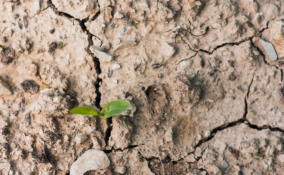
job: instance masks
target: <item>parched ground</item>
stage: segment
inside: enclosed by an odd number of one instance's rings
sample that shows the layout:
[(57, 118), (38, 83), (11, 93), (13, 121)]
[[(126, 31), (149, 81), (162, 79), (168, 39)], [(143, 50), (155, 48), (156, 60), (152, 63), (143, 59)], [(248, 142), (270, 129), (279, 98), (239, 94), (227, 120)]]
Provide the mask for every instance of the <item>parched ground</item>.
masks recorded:
[[(0, 0), (0, 157), (0, 175), (69, 174), (71, 165), (88, 149), (104, 150), (111, 163), (107, 169), (87, 172), (89, 174), (164, 175), (267, 174), (283, 174), (284, 168), (284, 0), (279, 0), (105, 0)], [(68, 111), (73, 107), (79, 105), (87, 105), (100, 108), (108, 102), (116, 99), (125, 99), (132, 103), (132, 107), (123, 114), (106, 120), (90, 116), (70, 115)]]

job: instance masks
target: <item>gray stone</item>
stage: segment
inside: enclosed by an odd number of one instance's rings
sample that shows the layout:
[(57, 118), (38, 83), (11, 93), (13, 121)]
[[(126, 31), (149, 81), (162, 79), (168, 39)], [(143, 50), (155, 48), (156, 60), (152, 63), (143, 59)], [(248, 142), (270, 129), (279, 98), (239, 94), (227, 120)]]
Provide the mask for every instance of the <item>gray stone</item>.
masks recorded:
[(163, 51), (163, 55), (167, 57), (172, 57), (175, 53), (176, 51), (174, 47), (167, 43), (163, 43), (161, 46)]
[(91, 47), (90, 50), (96, 57), (100, 59), (100, 61), (107, 62), (108, 62), (112, 61), (114, 57), (111, 55), (98, 49), (94, 47)]
[(227, 169), (229, 165), (228, 164), (226, 161), (223, 161), (221, 164), (220, 168), (223, 170)]
[(70, 173), (70, 175), (83, 175), (85, 172), (93, 170), (106, 169), (110, 164), (110, 162), (107, 156), (103, 151), (92, 149), (90, 149), (82, 154), (71, 166)]
[(277, 59), (277, 55), (275, 50), (273, 46), (270, 42), (265, 41), (262, 39), (260, 39), (260, 41), (265, 51), (268, 56), (272, 61), (276, 61)]

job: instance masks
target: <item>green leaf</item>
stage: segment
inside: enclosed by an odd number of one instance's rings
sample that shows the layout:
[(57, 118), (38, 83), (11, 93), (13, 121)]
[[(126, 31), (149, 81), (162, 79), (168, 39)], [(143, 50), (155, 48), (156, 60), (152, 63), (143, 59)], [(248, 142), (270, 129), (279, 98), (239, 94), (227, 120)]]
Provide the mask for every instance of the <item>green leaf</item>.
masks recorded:
[(70, 110), (70, 113), (75, 114), (89, 115), (93, 115), (98, 116), (99, 114), (99, 112), (95, 109), (91, 107), (87, 106), (78, 106), (80, 107), (76, 107)]
[(104, 106), (101, 112), (102, 115), (103, 113), (103, 117), (106, 118), (107, 118), (120, 113), (124, 111), (129, 107), (130, 107), (130, 103), (126, 101), (122, 100), (115, 100), (110, 102)]

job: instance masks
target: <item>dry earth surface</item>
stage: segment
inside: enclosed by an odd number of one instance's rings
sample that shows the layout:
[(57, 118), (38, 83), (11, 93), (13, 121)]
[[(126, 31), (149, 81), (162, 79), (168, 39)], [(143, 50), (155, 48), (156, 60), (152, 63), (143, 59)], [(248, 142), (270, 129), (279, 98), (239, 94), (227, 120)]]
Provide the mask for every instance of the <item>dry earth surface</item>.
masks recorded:
[[(284, 168), (284, 6), (284, 0), (96, 0), (0, 0), (0, 175), (60, 175), (71, 174), (70, 169), (75, 167), (79, 168), (85, 159), (101, 158), (100, 164), (84, 174), (129, 175), (168, 175), (245, 174), (283, 174)], [(125, 99), (132, 103), (132, 107), (121, 115), (106, 120), (90, 116), (70, 115), (68, 111), (73, 107), (79, 105), (87, 105), (100, 108), (108, 102), (116, 99)]]

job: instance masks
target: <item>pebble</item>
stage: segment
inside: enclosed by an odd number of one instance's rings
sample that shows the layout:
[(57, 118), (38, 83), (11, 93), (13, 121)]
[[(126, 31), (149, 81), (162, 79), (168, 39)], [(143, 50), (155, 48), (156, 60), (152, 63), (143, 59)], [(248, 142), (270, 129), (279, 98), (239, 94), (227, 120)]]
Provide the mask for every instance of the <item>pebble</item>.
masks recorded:
[(94, 47), (91, 47), (90, 50), (93, 54), (103, 62), (108, 62), (112, 61), (114, 57), (111, 55), (98, 49)]
[(220, 168), (223, 170), (227, 169), (229, 165), (228, 164), (226, 161), (223, 161), (221, 164)]
[(163, 43), (162, 46), (162, 48), (164, 56), (170, 57), (174, 55), (175, 51), (176, 51), (173, 46), (172, 46), (167, 43)]
[(117, 166), (119, 167), (116, 167), (114, 171), (117, 173), (121, 174), (125, 174), (126, 172), (126, 167), (122, 166)]
[(171, 142), (173, 138), (173, 133), (172, 128), (170, 128), (166, 131), (165, 136), (165, 141), (167, 142)]
[(33, 80), (26, 80), (22, 82), (21, 85), (24, 91), (29, 93), (34, 94), (38, 92), (40, 88), (40, 86)]
[(260, 41), (265, 51), (268, 56), (272, 61), (276, 61), (277, 59), (277, 55), (275, 50), (273, 46), (270, 42), (265, 41), (262, 39), (260, 39)]
[(115, 64), (112, 66), (112, 70), (116, 70), (122, 67), (121, 66), (120, 64)]
[(115, 12), (114, 18), (116, 19), (120, 19), (124, 17), (124, 15), (122, 13), (118, 12), (116, 14)]
[(196, 161), (194, 154), (190, 153), (192, 154), (190, 154), (183, 159), (187, 162), (191, 162), (189, 163), (194, 162)]
[(105, 169), (110, 166), (110, 162), (107, 156), (103, 151), (92, 149), (85, 151), (71, 166), (70, 173), (70, 175), (82, 175), (86, 172), (88, 171), (101, 169)]
[(181, 71), (182, 71), (189, 67), (190, 65), (190, 60), (184, 60), (180, 62), (178, 66), (178, 70)]
[(65, 167), (64, 168), (64, 164), (60, 161), (59, 160), (56, 164), (58, 169), (62, 171), (63, 171)]

